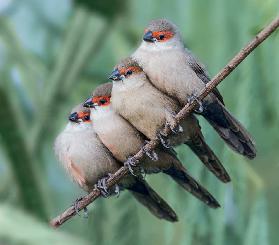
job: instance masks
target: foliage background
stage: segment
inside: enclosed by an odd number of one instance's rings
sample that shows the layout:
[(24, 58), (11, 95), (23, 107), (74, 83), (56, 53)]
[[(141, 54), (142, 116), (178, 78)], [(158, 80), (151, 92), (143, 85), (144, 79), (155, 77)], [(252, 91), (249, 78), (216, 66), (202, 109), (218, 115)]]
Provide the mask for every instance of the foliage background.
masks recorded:
[(200, 180), (217, 198), (223, 206), (217, 210), (210, 210), (185, 193), (168, 179), (160, 175), (147, 177), (156, 190), (174, 207), (181, 221), (173, 225), (157, 220), (135, 202), (128, 193), (122, 193), (119, 199), (99, 200), (90, 207), (90, 217), (86, 220), (77, 216), (56, 231), (48, 227), (46, 221), (55, 216), (71, 204), (78, 197), (83, 194), (67, 177), (56, 161), (52, 148), (55, 137), (65, 124), (68, 113), (72, 106), (84, 100), (95, 86), (105, 81), (114, 64), (132, 52), (139, 43), (144, 27), (152, 18), (165, 17), (175, 22), (180, 28), (186, 43), (207, 66), (212, 75), (219, 71), (236, 52), (258, 31), (279, 13), (279, 0), (224, 0), (180, 0), (172, 1), (152, 0), (130, 1), (110, 0), (80, 1), (0, 0), (0, 7), (0, 198), (0, 245), (25, 244), (170, 244), (238, 244), (257, 245), (278, 244), (279, 214), (278, 210), (279, 192), (278, 172), (279, 168), (278, 155), (279, 95), (279, 41), (278, 32), (272, 36), (249, 57), (220, 87), (228, 107), (247, 127), (257, 141), (258, 157), (253, 161), (248, 161), (230, 151), (202, 119), (203, 130), (208, 140), (229, 171), (233, 182), (225, 186), (205, 170), (194, 155), (183, 147), (178, 149), (180, 158), (194, 176)]

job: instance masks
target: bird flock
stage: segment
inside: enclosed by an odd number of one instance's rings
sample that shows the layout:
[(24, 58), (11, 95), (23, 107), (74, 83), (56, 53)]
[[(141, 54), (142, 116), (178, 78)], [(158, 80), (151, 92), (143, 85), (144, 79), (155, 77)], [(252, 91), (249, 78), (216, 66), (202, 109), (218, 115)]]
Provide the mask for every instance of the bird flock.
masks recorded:
[[(203, 116), (232, 150), (250, 159), (256, 156), (255, 144), (247, 131), (238, 120), (234, 118), (226, 108), (222, 96), (216, 88), (202, 101), (198, 101), (199, 107), (190, 115), (181, 121), (180, 126), (175, 126), (174, 116), (184, 105), (191, 101), (196, 100), (198, 92), (202, 90), (210, 79), (204, 67), (197, 59), (184, 45), (178, 28), (171, 21), (164, 19), (152, 20), (145, 30), (141, 44), (133, 54), (119, 62), (114, 68), (109, 77), (112, 82), (103, 83), (94, 90), (90, 98), (73, 108), (66, 126), (56, 139), (54, 147), (58, 159), (69, 175), (83, 190), (89, 192), (98, 187), (103, 197), (107, 197), (116, 194), (125, 189), (129, 190), (132, 195), (154, 215), (159, 218), (174, 222), (178, 220), (177, 214), (147, 182), (143, 176), (146, 174), (163, 173), (171, 177), (177, 184), (210, 207), (215, 208), (220, 207), (218, 201), (201, 185), (188, 172), (178, 158), (173, 147), (183, 144), (189, 147), (205, 166), (210, 171), (221, 181), (225, 183), (230, 182), (230, 176), (212, 149), (205, 141), (197, 116)], [(130, 169), (130, 175), (123, 178), (112, 190), (107, 190), (106, 179), (124, 164)], [(133, 157), (143, 146), (146, 140), (151, 140), (159, 137), (161, 145), (154, 151), (146, 151), (139, 167), (135, 167), (136, 161)], [(169, 127), (172, 133), (168, 137), (162, 132), (165, 126)]]

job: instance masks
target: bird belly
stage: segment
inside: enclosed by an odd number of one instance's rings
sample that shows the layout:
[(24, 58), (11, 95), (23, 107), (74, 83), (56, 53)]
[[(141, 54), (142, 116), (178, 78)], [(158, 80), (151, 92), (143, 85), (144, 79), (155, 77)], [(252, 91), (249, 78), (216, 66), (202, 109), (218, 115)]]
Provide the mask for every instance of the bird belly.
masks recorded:
[(179, 52), (169, 52), (165, 53), (161, 52), (154, 53), (154, 54), (144, 58), (141, 58), (147, 62), (142, 61), (142, 66), (149, 77), (153, 85), (163, 92), (176, 99), (183, 105), (187, 103), (187, 100), (191, 95), (196, 94), (204, 88), (205, 84), (199, 79), (195, 73), (187, 64), (186, 58)]

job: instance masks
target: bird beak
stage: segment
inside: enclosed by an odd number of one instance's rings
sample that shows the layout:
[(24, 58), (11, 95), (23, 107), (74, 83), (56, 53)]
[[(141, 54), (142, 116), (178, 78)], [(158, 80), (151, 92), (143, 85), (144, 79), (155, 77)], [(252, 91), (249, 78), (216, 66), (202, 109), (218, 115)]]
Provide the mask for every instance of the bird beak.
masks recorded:
[(83, 107), (90, 108), (95, 108), (95, 103), (93, 102), (93, 98), (91, 97), (89, 98), (84, 102)]
[(114, 71), (110, 74), (109, 79), (115, 81), (123, 80), (122, 79), (122, 77), (118, 69), (114, 69), (116, 70), (112, 70)]
[(148, 31), (144, 34), (143, 39), (144, 41), (149, 42), (153, 42), (151, 43), (155, 42), (155, 37), (154, 39), (152, 31)]
[(69, 116), (69, 120), (72, 122), (76, 122), (75, 123), (79, 122), (78, 114), (79, 113), (75, 112), (73, 113)]

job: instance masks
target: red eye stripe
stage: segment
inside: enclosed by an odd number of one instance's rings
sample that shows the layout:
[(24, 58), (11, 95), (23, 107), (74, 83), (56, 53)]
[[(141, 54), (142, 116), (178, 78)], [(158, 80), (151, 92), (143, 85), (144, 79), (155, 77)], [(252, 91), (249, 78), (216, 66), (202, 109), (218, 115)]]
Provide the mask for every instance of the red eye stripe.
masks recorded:
[(88, 112), (78, 112), (78, 119), (80, 119), (84, 122), (91, 122), (90, 117), (90, 113)]
[(100, 97), (99, 95), (98, 97), (94, 97), (93, 96), (92, 101), (95, 105), (96, 102), (98, 104)]
[(119, 69), (120, 74), (123, 75), (127, 75), (127, 72), (132, 71), (132, 73), (137, 73), (142, 71), (142, 69), (140, 67), (136, 66), (130, 66), (130, 67)]
[(120, 74), (123, 75), (125, 75), (126, 71), (126, 69), (125, 68), (122, 68), (118, 69)]
[(93, 103), (95, 103), (99, 105), (100, 106), (105, 106), (110, 104), (110, 100), (111, 96), (97, 96), (93, 98)]
[(129, 69), (130, 70), (136, 73), (139, 72), (143, 71), (142, 70), (140, 67), (136, 66), (131, 66), (127, 68), (126, 71), (126, 73)]
[(164, 41), (168, 40), (174, 36), (174, 33), (170, 31), (155, 31), (157, 32), (152, 32), (153, 38), (154, 36), (157, 40), (157, 41), (161, 42), (159, 41)]
[(119, 73), (122, 75), (127, 75), (125, 74), (129, 71), (132, 71), (134, 73), (141, 72), (142, 70), (140, 67), (136, 66), (130, 66), (126, 68), (121, 68), (119, 69)]

